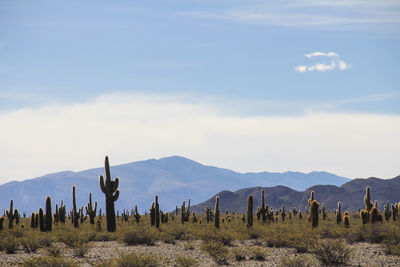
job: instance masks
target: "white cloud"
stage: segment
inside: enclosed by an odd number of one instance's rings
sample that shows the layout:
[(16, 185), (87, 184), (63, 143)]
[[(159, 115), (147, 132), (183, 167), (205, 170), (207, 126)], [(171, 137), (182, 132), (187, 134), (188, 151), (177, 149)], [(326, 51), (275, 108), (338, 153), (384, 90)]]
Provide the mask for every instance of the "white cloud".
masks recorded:
[(42, 106), (43, 107), (0, 113), (0, 124), (3, 128), (0, 132), (0, 161), (4, 167), (0, 168), (0, 183), (15, 179), (29, 178), (47, 173), (69, 169), (80, 170), (101, 165), (105, 154), (110, 155), (112, 164), (116, 164), (177, 154), (188, 157), (206, 164), (219, 166), (241, 171), (279, 171), (296, 170), (303, 171), (324, 170), (351, 177), (375, 176), (389, 178), (399, 174), (398, 158), (400, 157), (400, 116), (365, 114), (345, 114), (311, 113), (301, 116), (242, 116), (229, 113), (222, 107), (213, 104), (197, 102), (188, 102), (185, 98), (148, 95), (121, 95), (116, 94), (103, 96), (85, 103)]
[(312, 52), (314, 53), (306, 54), (305, 57), (309, 58), (321, 56), (326, 57), (338, 57), (338, 54), (334, 52), (330, 52), (326, 53), (322, 52)]
[(352, 66), (340, 59), (338, 54), (334, 52), (330, 52), (326, 53), (322, 52), (314, 52), (305, 55), (306, 58), (324, 57), (331, 58), (330, 62), (326, 62), (320, 63), (322, 62), (317, 62), (311, 65), (299, 65), (294, 68), (295, 71), (301, 73), (309, 71), (314, 71), (323, 72), (336, 69), (342, 70), (346, 70), (350, 68)]

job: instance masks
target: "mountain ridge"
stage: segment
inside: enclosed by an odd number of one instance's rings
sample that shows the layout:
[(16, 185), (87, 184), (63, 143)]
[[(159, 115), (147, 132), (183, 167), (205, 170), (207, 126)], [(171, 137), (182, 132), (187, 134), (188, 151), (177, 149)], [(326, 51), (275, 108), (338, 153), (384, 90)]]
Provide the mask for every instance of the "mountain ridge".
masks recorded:
[[(253, 173), (240, 173), (227, 169), (204, 165), (193, 160), (178, 156), (172, 156), (159, 159), (151, 159), (116, 165), (111, 165), (111, 176), (120, 178), (120, 198), (116, 203), (117, 209), (132, 208), (136, 204), (141, 212), (147, 211), (153, 200), (155, 193), (159, 195), (160, 203), (163, 210), (173, 209), (185, 199), (191, 198), (192, 203), (199, 203), (222, 190), (236, 190), (247, 187), (256, 186), (273, 186), (279, 184), (287, 185), (298, 190), (303, 190), (312, 185), (323, 183), (331, 183), (341, 185), (350, 179), (325, 172), (308, 175), (300, 172), (272, 173), (265, 172)], [(9, 200), (14, 199), (14, 206), (23, 211), (29, 212), (43, 206), (47, 195), (51, 196), (54, 203), (58, 203), (62, 200), (69, 206), (72, 200), (72, 185), (76, 185), (77, 206), (83, 206), (87, 204), (89, 192), (92, 192), (93, 200), (99, 201), (99, 206), (104, 206), (104, 197), (99, 188), (99, 175), (105, 172), (102, 166), (77, 172), (69, 171), (61, 171), (22, 181), (13, 181), (0, 185), (0, 209), (8, 208)]]

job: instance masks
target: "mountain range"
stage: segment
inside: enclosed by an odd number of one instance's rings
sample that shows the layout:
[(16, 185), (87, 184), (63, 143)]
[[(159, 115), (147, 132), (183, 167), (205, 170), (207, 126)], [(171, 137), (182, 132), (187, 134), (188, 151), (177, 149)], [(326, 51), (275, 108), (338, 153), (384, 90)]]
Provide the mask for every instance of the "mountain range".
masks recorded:
[(273, 209), (279, 209), (283, 204), (287, 211), (293, 207), (304, 211), (307, 206), (308, 200), (310, 197), (311, 191), (315, 191), (315, 198), (321, 205), (324, 204), (326, 208), (332, 210), (336, 209), (339, 201), (341, 202), (342, 211), (357, 211), (364, 208), (364, 196), (368, 185), (371, 189), (371, 199), (377, 200), (379, 209), (383, 210), (383, 206), (388, 201), (391, 203), (396, 203), (400, 201), (400, 176), (390, 179), (369, 178), (367, 179), (355, 179), (346, 183), (339, 187), (332, 185), (316, 185), (309, 188), (304, 191), (297, 191), (284, 186), (266, 187), (254, 187), (242, 189), (233, 192), (225, 190), (218, 193), (206, 201), (192, 207), (192, 211), (202, 214), (207, 206), (214, 208), (215, 202), (215, 197), (218, 195), (220, 199), (220, 210), (225, 211), (226, 209), (241, 213), (245, 211), (247, 207), (247, 201), (248, 195), (252, 194), (254, 198), (253, 206), (255, 210), (261, 205), (261, 190), (264, 189), (264, 196), (266, 204)]
[[(248, 173), (239, 173), (226, 169), (203, 165), (199, 163), (180, 156), (173, 156), (164, 158), (140, 161), (110, 167), (112, 178), (119, 177), (120, 181), (119, 185), (120, 195), (115, 207), (120, 210), (124, 208), (131, 209), (137, 204), (140, 212), (148, 211), (155, 194), (159, 195), (161, 210), (172, 210), (184, 200), (191, 198), (191, 204), (199, 203), (222, 190), (228, 190), (232, 191), (244, 188), (259, 186), (269, 187), (279, 185), (287, 186), (295, 190), (304, 190), (312, 185), (326, 184), (340, 186), (350, 180), (327, 172), (312, 172), (308, 173), (294, 172), (275, 173), (270, 172)], [(10, 199), (14, 199), (14, 206), (22, 212), (36, 211), (45, 204), (45, 200), (48, 195), (52, 197), (53, 206), (63, 200), (69, 210), (72, 202), (72, 185), (76, 186), (77, 206), (86, 206), (91, 191), (94, 198), (104, 210), (104, 196), (99, 187), (99, 175), (104, 173), (104, 167), (100, 167), (78, 172), (67, 171), (49, 174), (40, 177), (19, 182), (15, 181), (0, 185), (0, 210), (8, 208)]]

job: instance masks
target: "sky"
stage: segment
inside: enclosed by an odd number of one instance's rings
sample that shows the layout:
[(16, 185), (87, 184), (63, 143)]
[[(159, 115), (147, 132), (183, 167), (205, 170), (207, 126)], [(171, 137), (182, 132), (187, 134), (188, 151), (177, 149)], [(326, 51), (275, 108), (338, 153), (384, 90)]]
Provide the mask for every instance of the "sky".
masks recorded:
[(228, 168), (240, 172), (263, 171), (327, 171), (350, 178), (382, 177), (391, 178), (400, 174), (400, 1), (341, 0), (247, 1), (228, 0), (142, 1), (60, 1), (0, 0), (0, 184), (13, 180), (22, 180), (64, 170), (76, 171), (102, 166), (104, 155), (110, 155), (111, 165), (180, 154), (204, 164)]

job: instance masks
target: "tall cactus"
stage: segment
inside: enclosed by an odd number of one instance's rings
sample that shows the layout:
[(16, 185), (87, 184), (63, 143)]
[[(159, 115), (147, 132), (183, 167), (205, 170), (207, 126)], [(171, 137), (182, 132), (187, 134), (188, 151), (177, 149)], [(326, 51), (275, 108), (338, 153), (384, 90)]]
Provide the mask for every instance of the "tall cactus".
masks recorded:
[(309, 200), (308, 198), (308, 204), (309, 208), (311, 208), (312, 202), (314, 199), (314, 191), (311, 191), (311, 195)]
[(392, 214), (390, 205), (389, 201), (387, 201), (387, 203), (384, 207), (384, 212), (385, 220), (388, 221), (390, 220)]
[(219, 201), (219, 196), (216, 196), (215, 208), (214, 213), (214, 223), (216, 228), (219, 228), (220, 226), (220, 218)]
[(345, 227), (348, 228), (350, 227), (349, 218), (349, 214), (350, 213), (346, 212), (345, 211), (343, 219)]
[(247, 210), (247, 227), (252, 227), (253, 225), (253, 195), (249, 195), (248, 197)]
[(63, 201), (61, 201), (61, 204), (59, 208), (58, 207), (59, 216), (59, 220), (61, 223), (65, 223), (66, 219), (66, 207), (63, 203)]
[(45, 224), (45, 231), (52, 231), (52, 214), (51, 203), (51, 199), (49, 195), (46, 200), (46, 207)]
[(6, 210), (6, 215), (8, 219), (9, 223), (9, 224), (8, 228), (11, 229), (13, 228), (13, 223), (14, 219), (16, 219), (18, 215), (18, 211), (17, 209), (13, 210), (13, 200), (11, 200), (10, 203), (10, 209), (8, 210)]
[(341, 207), (341, 202), (338, 202), (338, 207), (336, 211), (337, 223), (338, 224), (340, 224), (342, 222)]
[(150, 209), (150, 218), (151, 226), (155, 226), (155, 206), (153, 201), (152, 204), (152, 205)]
[(322, 206), (322, 216), (323, 220), (326, 220), (327, 216), (327, 212), (324, 203)]
[(311, 203), (310, 210), (310, 214), (312, 223), (312, 227), (314, 228), (318, 226), (318, 220), (319, 213), (318, 211), (319, 207), (319, 203), (315, 200), (314, 199)]
[(267, 209), (265, 205), (264, 193), (264, 189), (262, 189), (261, 192), (261, 207), (260, 212), (261, 218), (263, 223), (265, 223), (267, 218)]
[(373, 202), (371, 201), (370, 192), (370, 188), (368, 185), (366, 188), (366, 195), (364, 196), (364, 200), (366, 208), (366, 209), (369, 213), (373, 207)]
[(96, 201), (93, 209), (92, 200), (92, 194), (90, 191), (89, 196), (89, 201), (85, 209), (86, 209), (86, 212), (89, 216), (89, 220), (91, 225), (93, 225), (95, 224), (95, 220), (97, 208), (97, 201)]
[(32, 211), (30, 219), (31, 228), (34, 228), (32, 229), (36, 228), (35, 219), (36, 216), (34, 211), (33, 213)]
[(158, 195), (155, 195), (155, 225), (158, 230), (160, 227), (160, 212), (158, 200)]
[(106, 180), (104, 183), (104, 179), (103, 175), (100, 175), (100, 187), (102, 191), (105, 195), (106, 201), (106, 209), (107, 227), (107, 231), (111, 232), (115, 232), (116, 230), (116, 220), (115, 213), (114, 202), (118, 200), (119, 194), (118, 186), (119, 184), (119, 178), (115, 178), (114, 182), (111, 179), (111, 173), (110, 175), (109, 161), (107, 155), (105, 158), (105, 164)]
[(39, 211), (39, 227), (41, 232), (44, 232), (45, 230), (45, 222), (44, 213), (42, 208), (40, 208)]
[(3, 230), (3, 223), (5, 219), (4, 215), (3, 217), (2, 215), (0, 218), (0, 230)]
[(186, 217), (185, 213), (186, 215), (185, 206), (185, 201), (183, 201), (181, 207), (181, 224), (185, 224), (184, 223), (186, 219)]
[(75, 228), (79, 227), (79, 222), (80, 214), (77, 209), (76, 203), (75, 190), (75, 186), (73, 186), (73, 202), (72, 219), (73, 223)]
[(137, 205), (135, 205), (135, 212), (134, 217), (136, 221), (136, 223), (139, 223), (141, 215), (138, 213)]

